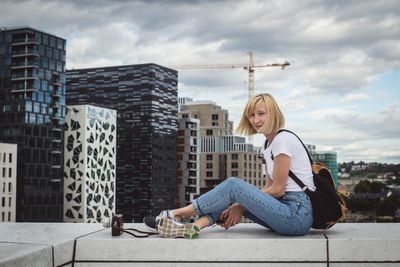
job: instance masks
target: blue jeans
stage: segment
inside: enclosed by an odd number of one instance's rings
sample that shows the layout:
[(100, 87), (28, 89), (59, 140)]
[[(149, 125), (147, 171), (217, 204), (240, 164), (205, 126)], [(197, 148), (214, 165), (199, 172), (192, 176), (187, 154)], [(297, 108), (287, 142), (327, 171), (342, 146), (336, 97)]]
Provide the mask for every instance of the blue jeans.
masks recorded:
[(312, 207), (310, 199), (303, 191), (291, 192), (286, 192), (284, 196), (278, 199), (271, 196), (254, 186), (239, 178), (232, 177), (226, 180), (208, 192), (193, 201), (193, 205), (198, 215), (208, 216), (211, 224), (215, 223), (223, 211), (231, 205), (237, 203), (246, 209), (244, 216), (261, 225), (283, 235), (303, 235), (307, 233), (311, 227), (313, 220)]

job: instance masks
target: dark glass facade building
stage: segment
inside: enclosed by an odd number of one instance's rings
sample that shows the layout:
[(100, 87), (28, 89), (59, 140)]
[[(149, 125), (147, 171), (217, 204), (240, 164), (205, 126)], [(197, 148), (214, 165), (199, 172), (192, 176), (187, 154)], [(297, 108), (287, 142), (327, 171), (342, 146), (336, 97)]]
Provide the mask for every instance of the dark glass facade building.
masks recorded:
[(18, 144), (18, 157), (16, 217), (16, 221), (62, 221), (63, 217), (63, 129), (65, 113), (65, 74), (66, 40), (50, 34), (27, 27), (18, 28), (0, 29), (0, 142)]
[(117, 151), (116, 192), (116, 213), (123, 213), (125, 222), (141, 222), (143, 217), (150, 214), (157, 214), (160, 210), (173, 207), (176, 196), (176, 171), (177, 111), (177, 71), (154, 64), (143, 64), (100, 68), (67, 70), (67, 105), (87, 104), (117, 110)]

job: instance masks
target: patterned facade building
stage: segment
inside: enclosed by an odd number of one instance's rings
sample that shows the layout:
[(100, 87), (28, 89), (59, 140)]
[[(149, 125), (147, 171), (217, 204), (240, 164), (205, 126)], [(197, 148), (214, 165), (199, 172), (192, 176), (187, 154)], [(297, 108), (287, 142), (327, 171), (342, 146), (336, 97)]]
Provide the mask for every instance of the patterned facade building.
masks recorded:
[(116, 160), (116, 113), (114, 110), (106, 109), (88, 105), (79, 105), (75, 106), (67, 106), (64, 156), (65, 160), (64, 167), (64, 222), (101, 222), (106, 218), (110, 218), (115, 212)]
[(67, 105), (74, 105), (88, 104), (116, 110), (118, 115), (117, 120), (117, 160), (116, 213), (123, 213), (125, 222), (141, 221), (144, 216), (151, 214), (156, 214), (162, 210), (174, 206), (176, 198), (176, 149), (177, 131), (178, 127), (177, 118), (177, 71), (154, 64), (143, 64), (141, 65), (133, 65), (86, 69), (78, 69), (67, 71)]
[(0, 29), (0, 142), (13, 143), (18, 145), (17, 174), (16, 221), (39, 221), (58, 222), (63, 220), (63, 129), (65, 114), (65, 70), (66, 40), (44, 32), (27, 27)]
[(17, 165), (17, 145), (15, 144), (0, 143), (0, 202), (0, 222), (16, 222), (16, 205)]

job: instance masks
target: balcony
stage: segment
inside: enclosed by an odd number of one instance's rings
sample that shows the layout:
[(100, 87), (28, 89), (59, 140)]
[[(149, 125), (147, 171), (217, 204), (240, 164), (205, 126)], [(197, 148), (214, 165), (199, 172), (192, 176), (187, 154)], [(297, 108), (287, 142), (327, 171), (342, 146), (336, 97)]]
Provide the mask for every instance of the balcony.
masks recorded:
[(29, 49), (25, 48), (27, 49), (15, 50), (13, 50), (12, 53), (12, 58), (24, 57), (28, 57), (32, 56), (37, 57), (39, 56), (37, 49)]
[(39, 45), (39, 40), (37, 38), (33, 37), (22, 37), (20, 38), (16, 38), (12, 40), (12, 46), (17, 46), (30, 44), (34, 44)]
[(26, 75), (13, 75), (11, 79), (11, 81), (16, 81), (33, 80), (39, 80), (39, 78), (34, 76), (32, 75), (34, 74), (28, 74)]
[[(120, 236), (112, 236), (109, 228), (103, 228), (101, 224), (77, 223), (3, 223), (0, 229), (0, 266), (41, 266), (45, 267), (56, 266), (113, 266), (117, 267), (130, 266), (193, 266), (316, 266), (398, 266), (400, 262), (399, 250), (400, 246), (400, 236), (399, 225), (395, 223), (380, 224), (364, 223), (360, 224), (344, 223), (336, 225), (328, 231), (311, 230), (307, 236), (295, 237), (281, 236), (256, 224), (240, 224), (228, 230), (218, 227), (204, 229), (197, 240), (170, 239), (153, 236), (146, 238), (136, 238), (125, 233)], [(126, 228), (131, 227), (146, 230), (144, 224), (125, 224)]]
[(33, 68), (38, 68), (39, 62), (35, 61), (18, 61), (16, 62), (12, 62), (11, 69), (14, 70), (18, 69)]
[(11, 89), (11, 93), (18, 93), (33, 92), (38, 92), (38, 89), (34, 88), (33, 88), (27, 87), (29, 88), (13, 88)]

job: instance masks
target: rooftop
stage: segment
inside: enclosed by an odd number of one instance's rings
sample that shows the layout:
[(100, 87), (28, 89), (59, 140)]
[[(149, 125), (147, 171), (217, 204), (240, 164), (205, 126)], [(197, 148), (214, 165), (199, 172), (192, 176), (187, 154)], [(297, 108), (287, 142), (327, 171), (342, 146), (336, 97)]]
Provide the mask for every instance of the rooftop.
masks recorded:
[[(287, 237), (278, 235), (256, 224), (240, 224), (226, 231), (219, 227), (209, 228), (202, 231), (200, 237), (194, 240), (176, 239), (165, 239), (158, 236), (153, 236), (146, 238), (135, 238), (125, 233), (120, 236), (112, 237), (110, 228), (104, 228), (99, 224), (49, 223), (0, 223), (0, 266), (107, 266), (187, 266), (204, 266), (204, 262), (209, 266), (246, 266), (250, 265), (265, 266), (328, 266), (328, 262), (335, 266), (400, 266), (400, 225), (395, 223), (381, 224), (364, 224), (342, 223), (325, 232), (312, 229), (308, 235), (300, 237)], [(141, 224), (125, 224), (125, 228), (132, 227), (145, 230), (145, 226)]]

